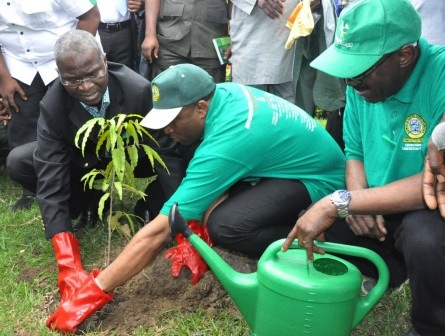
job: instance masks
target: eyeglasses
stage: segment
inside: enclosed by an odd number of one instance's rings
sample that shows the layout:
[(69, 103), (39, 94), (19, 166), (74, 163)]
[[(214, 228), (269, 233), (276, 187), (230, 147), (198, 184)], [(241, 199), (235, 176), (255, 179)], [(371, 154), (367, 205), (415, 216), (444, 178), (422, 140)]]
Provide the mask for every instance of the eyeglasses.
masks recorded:
[(103, 78), (107, 73), (107, 68), (104, 69), (104, 70), (96, 72), (96, 73), (90, 76), (85, 77), (85, 78), (73, 80), (68, 80), (64, 79), (59, 75), (60, 82), (65, 86), (72, 87), (79, 87), (82, 83), (87, 82), (94, 82), (99, 80)]
[(347, 80), (349, 80), (353, 82), (358, 85), (359, 85), (363, 84), (363, 80), (367, 77), (381, 65), (387, 60), (391, 57), (394, 52), (392, 52), (385, 55), (369, 69), (360, 75), (355, 77), (347, 78)]

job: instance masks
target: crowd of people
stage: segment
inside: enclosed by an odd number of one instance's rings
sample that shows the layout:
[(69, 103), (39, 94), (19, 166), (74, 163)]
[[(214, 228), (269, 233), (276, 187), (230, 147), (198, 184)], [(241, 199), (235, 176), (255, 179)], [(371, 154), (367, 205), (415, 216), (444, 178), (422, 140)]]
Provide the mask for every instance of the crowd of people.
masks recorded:
[[(300, 37), (285, 49), (291, 30), (285, 26), (300, 0), (214, 0), (181, 2), (169, 0), (116, 0), (40, 1), (38, 6), (28, 1), (12, 0), (0, 4), (0, 165), (5, 165), (10, 178), (21, 186), (24, 195), (11, 206), (13, 211), (25, 211), (37, 200), (43, 219), (46, 239), (51, 240), (58, 268), (59, 306), (47, 321), (48, 328), (65, 333), (76, 332), (78, 325), (113, 298), (113, 290), (135, 276), (153, 260), (171, 238), (168, 223), (169, 210), (175, 202), (193, 230), (218, 246), (256, 258), (274, 241), (287, 237), (281, 250), (286, 251), (295, 238), (306, 251), (310, 261), (315, 253), (325, 252), (313, 242), (323, 240), (366, 247), (378, 253), (389, 266), (391, 288), (408, 280), (412, 295), (411, 328), (406, 335), (442, 335), (445, 328), (445, 295), (440, 288), (445, 276), (445, 250), (441, 241), (445, 238), (443, 153), (430, 139), (434, 127), (445, 120), (445, 31), (445, 4), (440, 0), (312, 0), (310, 7), (314, 24), (309, 35)], [(100, 193), (82, 188), (81, 177), (92, 169), (105, 167), (111, 158), (104, 152), (96, 156), (94, 131), (89, 137), (84, 153), (74, 145), (75, 134), (85, 122), (95, 117), (110, 118), (122, 113), (135, 113), (145, 116), (141, 124), (150, 131), (157, 143), (148, 138), (143, 141), (156, 149), (169, 171), (141, 156), (135, 171), (137, 177), (158, 176), (146, 189), (150, 201), (139, 200), (133, 210), (145, 223), (115, 260), (103, 270), (84, 271), (78, 240), (72, 232), (95, 224)], [(203, 261), (189, 243), (181, 241), (172, 253), (186, 253), (190, 259), (173, 258), (174, 268), (189, 267), (196, 282), (206, 269)], [(230, 35), (233, 44), (225, 56), (231, 64), (232, 80), (227, 83), (226, 66), (219, 61), (212, 39)], [(376, 270), (369, 263), (352, 260), (366, 277), (377, 277)], [(313, 117), (317, 107), (327, 111), (328, 123), (324, 129)]]

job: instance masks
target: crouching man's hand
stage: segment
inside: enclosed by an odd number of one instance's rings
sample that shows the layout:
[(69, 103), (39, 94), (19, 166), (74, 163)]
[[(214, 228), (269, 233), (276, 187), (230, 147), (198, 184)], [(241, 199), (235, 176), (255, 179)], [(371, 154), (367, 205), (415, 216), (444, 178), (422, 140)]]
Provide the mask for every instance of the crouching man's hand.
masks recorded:
[(50, 330), (57, 330), (63, 333), (77, 333), (77, 326), (85, 320), (92, 314), (102, 308), (102, 307), (113, 299), (113, 293), (105, 293), (99, 286), (95, 280), (100, 271), (94, 269), (82, 284), (79, 289), (74, 292), (67, 300), (60, 304), (56, 311), (47, 319), (46, 324)]

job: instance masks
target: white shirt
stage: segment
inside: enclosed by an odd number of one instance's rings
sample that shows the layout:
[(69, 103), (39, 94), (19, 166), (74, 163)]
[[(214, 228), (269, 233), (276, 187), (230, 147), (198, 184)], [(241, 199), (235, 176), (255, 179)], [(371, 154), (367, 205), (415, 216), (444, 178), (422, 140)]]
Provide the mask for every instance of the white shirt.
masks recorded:
[(106, 23), (114, 23), (126, 21), (130, 19), (130, 13), (128, 10), (128, 4), (127, 0), (97, 0), (97, 5), (99, 9), (101, 17), (101, 22)]
[(46, 86), (58, 76), (54, 56), (54, 46), (57, 39), (64, 33), (76, 27), (78, 21), (76, 18), (82, 15), (91, 9), (94, 5), (88, 0), (0, 0), (0, 44), (2, 48), (2, 54), (11, 76), (26, 84), (30, 85), (38, 72)]

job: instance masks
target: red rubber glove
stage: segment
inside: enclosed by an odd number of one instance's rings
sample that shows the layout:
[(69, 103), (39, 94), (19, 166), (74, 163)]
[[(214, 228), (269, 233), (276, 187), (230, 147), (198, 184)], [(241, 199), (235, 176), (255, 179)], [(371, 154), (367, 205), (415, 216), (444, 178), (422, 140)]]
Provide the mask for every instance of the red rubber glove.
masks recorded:
[(107, 303), (113, 299), (113, 292), (106, 293), (99, 287), (94, 279), (95, 279), (100, 272), (99, 270), (94, 270), (81, 285), (79, 289), (70, 296), (65, 302), (61, 303), (54, 313), (47, 319), (46, 324), (50, 330), (57, 330), (63, 333), (77, 333), (77, 326), (92, 314), (102, 308)]
[[(209, 268), (201, 256), (186, 238), (181, 234), (177, 234), (175, 238), (177, 243), (177, 245), (169, 249), (165, 254), (164, 259), (172, 259), (172, 263), (171, 272), (172, 276), (177, 277), (184, 266), (190, 269), (192, 276), (192, 285), (198, 283), (201, 277)], [(200, 222), (196, 220), (189, 220), (188, 225), (192, 231), (205, 241), (209, 246), (213, 245), (211, 241), (205, 225), (200, 225)]]
[(77, 290), (80, 286), (88, 277), (88, 273), (83, 270), (80, 253), (78, 240), (75, 237), (71, 232), (60, 232), (51, 238), (59, 271), (58, 284), (61, 301), (62, 302), (69, 298), (71, 294)]

